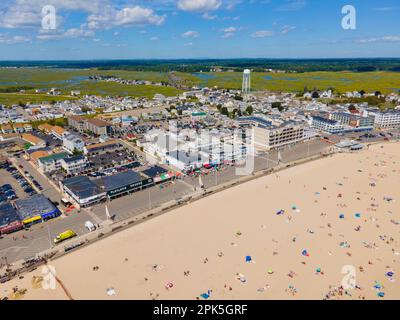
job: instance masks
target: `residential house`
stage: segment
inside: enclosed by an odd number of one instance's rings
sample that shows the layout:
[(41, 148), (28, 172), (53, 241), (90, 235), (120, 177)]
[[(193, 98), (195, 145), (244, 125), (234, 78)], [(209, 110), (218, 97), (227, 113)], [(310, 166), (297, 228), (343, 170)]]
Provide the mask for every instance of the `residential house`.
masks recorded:
[(85, 170), (88, 164), (88, 162), (85, 156), (81, 155), (78, 155), (70, 157), (60, 159), (61, 168), (68, 174), (76, 174), (80, 173)]
[(63, 152), (61, 153), (57, 153), (42, 157), (38, 159), (38, 164), (39, 170), (40, 170), (44, 173), (48, 173), (58, 171), (62, 168), (61, 164), (61, 160), (66, 158), (69, 156), (68, 153)]
[(83, 152), (83, 151), (85, 144), (81, 138), (73, 134), (69, 134), (68, 132), (68, 134), (64, 134), (63, 139), (63, 148), (67, 151), (71, 153), (75, 152), (73, 151)]

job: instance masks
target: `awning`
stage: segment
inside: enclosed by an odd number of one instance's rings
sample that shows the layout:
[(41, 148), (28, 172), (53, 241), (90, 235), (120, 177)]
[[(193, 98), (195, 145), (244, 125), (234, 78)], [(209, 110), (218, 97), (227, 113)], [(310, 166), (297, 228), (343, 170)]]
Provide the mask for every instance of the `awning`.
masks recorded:
[(23, 224), (19, 221), (18, 221), (11, 223), (8, 225), (1, 227), (0, 228), (0, 234), (5, 234), (13, 231), (18, 230), (23, 228)]
[(28, 224), (39, 221), (40, 220), (42, 220), (42, 218), (39, 214), (39, 216), (37, 216), (23, 220), (23, 224)]

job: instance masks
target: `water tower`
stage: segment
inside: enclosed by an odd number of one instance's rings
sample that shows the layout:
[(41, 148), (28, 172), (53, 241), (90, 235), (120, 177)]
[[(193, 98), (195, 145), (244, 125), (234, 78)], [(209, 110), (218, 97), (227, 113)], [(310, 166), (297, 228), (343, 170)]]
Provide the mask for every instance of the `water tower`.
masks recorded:
[(249, 93), (251, 89), (250, 75), (251, 71), (249, 69), (245, 69), (243, 73), (242, 91), (244, 93)]

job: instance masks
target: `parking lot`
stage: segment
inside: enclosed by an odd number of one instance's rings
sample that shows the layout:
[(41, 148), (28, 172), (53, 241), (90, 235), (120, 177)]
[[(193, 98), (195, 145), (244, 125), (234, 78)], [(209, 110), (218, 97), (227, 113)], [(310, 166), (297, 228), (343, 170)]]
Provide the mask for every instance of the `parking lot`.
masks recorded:
[(21, 157), (17, 158), (13, 158), (12, 160), (17, 166), (21, 168), (21, 170), (29, 172), (33, 179), (39, 183), (42, 188), (41, 193), (55, 203), (60, 203), (61, 195), (55, 187), (49, 182), (47, 178), (36, 169), (32, 164)]
[(8, 200), (24, 199), (28, 197), (37, 193), (35, 189), (39, 190), (38, 187), (42, 188), (37, 181), (34, 180), (38, 186), (32, 187), (32, 180), (28, 180), (16, 167), (10, 164), (5, 164), (0, 171), (0, 204)]

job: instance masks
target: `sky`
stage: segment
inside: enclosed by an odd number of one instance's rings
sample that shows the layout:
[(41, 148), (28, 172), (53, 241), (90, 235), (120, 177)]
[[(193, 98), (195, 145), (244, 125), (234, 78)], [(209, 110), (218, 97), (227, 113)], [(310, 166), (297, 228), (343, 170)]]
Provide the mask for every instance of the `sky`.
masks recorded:
[[(336, 58), (365, 57), (400, 57), (400, 0), (394, 0), (180, 0), (0, 0), (0, 60), (71, 60), (128, 59), (228, 58)], [(349, 12), (341, 13), (346, 4), (355, 8), (355, 24), (353, 29), (343, 28), (342, 20)]]

